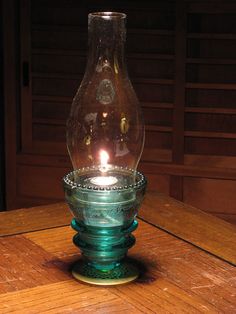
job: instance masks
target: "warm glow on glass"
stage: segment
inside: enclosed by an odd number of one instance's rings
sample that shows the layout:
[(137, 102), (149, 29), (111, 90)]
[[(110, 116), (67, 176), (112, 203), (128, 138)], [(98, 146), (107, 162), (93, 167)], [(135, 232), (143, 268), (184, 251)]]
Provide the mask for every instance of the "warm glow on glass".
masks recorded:
[(144, 139), (144, 127), (140, 105), (129, 79), (124, 58), (125, 26), (126, 15), (121, 13), (102, 12), (89, 14), (89, 49), (88, 60), (85, 74), (80, 87), (75, 95), (67, 125), (67, 145), (74, 169), (90, 166), (104, 166), (104, 163), (109, 161), (109, 167), (115, 166), (128, 167), (136, 170), (143, 149)]
[(146, 180), (144, 176), (136, 170), (143, 148), (144, 140), (144, 126), (140, 106), (128, 76), (124, 59), (125, 25), (126, 14), (117, 12), (100, 12), (89, 14), (89, 52), (86, 70), (84, 77), (73, 101), (67, 124), (67, 145), (74, 170), (64, 177), (64, 188), (67, 203), (75, 217), (70, 225), (78, 232), (73, 238), (74, 244), (81, 249), (83, 258), (73, 268), (72, 273), (75, 278), (89, 283), (101, 285), (121, 284), (134, 280), (140, 274), (137, 268), (125, 259), (128, 249), (134, 245), (136, 239), (130, 234), (136, 229), (138, 224), (135, 219), (145, 192)]
[(97, 177), (91, 178), (90, 182), (95, 185), (102, 186), (107, 186), (116, 184), (118, 181), (118, 179), (116, 177), (112, 176), (99, 176)]
[(100, 171), (102, 172), (106, 172), (107, 170), (108, 161), (109, 159), (109, 155), (105, 150), (101, 150), (100, 153), (100, 166), (101, 164)]
[(107, 186), (116, 184), (118, 181), (118, 179), (116, 177), (112, 176), (106, 176), (106, 174), (109, 168), (108, 167), (109, 154), (104, 150), (101, 150), (99, 154), (100, 156), (100, 165), (99, 170), (100, 170), (102, 175), (101, 176), (97, 176), (90, 179), (90, 182), (95, 185), (102, 186)]

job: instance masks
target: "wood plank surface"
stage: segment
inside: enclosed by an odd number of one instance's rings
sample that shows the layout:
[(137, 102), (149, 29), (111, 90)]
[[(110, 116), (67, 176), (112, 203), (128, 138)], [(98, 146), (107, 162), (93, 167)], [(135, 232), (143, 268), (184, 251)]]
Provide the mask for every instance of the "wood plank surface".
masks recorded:
[(138, 308), (126, 302), (105, 288), (92, 287), (88, 287), (85, 285), (80, 284), (73, 280), (40, 286), (30, 289), (26, 289), (18, 292), (10, 293), (0, 296), (1, 301), (0, 310), (2, 314), (7, 313), (19, 313), (25, 314), (32, 313), (116, 313), (120, 312), (129, 313), (142, 313)]
[[(145, 197), (143, 204), (139, 213), (140, 218), (164, 230), (225, 260), (235, 265), (236, 263), (236, 227), (222, 220), (207, 214), (193, 207), (158, 193), (154, 192), (148, 192)], [(0, 213), (0, 236), (19, 234), (26, 232), (41, 230), (61, 226), (69, 225), (72, 217), (67, 205), (63, 203), (56, 204), (25, 209), (3, 212)]]
[(236, 228), (235, 226), (220, 219), (214, 216), (210, 215), (191, 206), (154, 192), (150, 192), (145, 199), (145, 205), (140, 209), (139, 217), (170, 233), (203, 249), (235, 265), (236, 265)]
[(0, 274), (0, 293), (5, 293), (35, 287), (39, 285), (50, 284), (54, 282), (62, 281), (68, 279), (68, 274), (64, 274), (58, 267), (48, 267), (47, 262), (53, 260), (53, 256), (47, 251), (41, 248), (33, 242), (18, 234), (17, 236), (0, 238), (0, 250), (1, 254), (0, 263), (1, 267)]
[(0, 236), (19, 234), (26, 232), (44, 229), (56, 227), (58, 226), (69, 225), (72, 218), (72, 216), (67, 206), (63, 203), (56, 203), (58, 204), (53, 204), (29, 208), (25, 208), (9, 211), (4, 212), (0, 212)]
[[(74, 280), (70, 274), (70, 265), (81, 257), (78, 250), (72, 243), (73, 230), (68, 226), (37, 231), (15, 236), (10, 236), (2, 238), (8, 245), (1, 248), (1, 263), (0, 272), (1, 284), (9, 284), (15, 289), (1, 290), (0, 299), (0, 313), (110, 313), (197, 313), (234, 313), (236, 309), (236, 285), (235, 281), (236, 275), (236, 269), (231, 265), (147, 223), (140, 221), (139, 226), (135, 234), (137, 241), (136, 245), (129, 251), (129, 257), (138, 264), (141, 270), (141, 276), (136, 282), (125, 285), (109, 287), (97, 287), (83, 284)], [(14, 254), (20, 256), (19, 264), (16, 260), (10, 266), (14, 279), (5, 275), (10, 271), (7, 263), (9, 256), (14, 260)], [(24, 270), (23, 279), (22, 274), (20, 270)]]

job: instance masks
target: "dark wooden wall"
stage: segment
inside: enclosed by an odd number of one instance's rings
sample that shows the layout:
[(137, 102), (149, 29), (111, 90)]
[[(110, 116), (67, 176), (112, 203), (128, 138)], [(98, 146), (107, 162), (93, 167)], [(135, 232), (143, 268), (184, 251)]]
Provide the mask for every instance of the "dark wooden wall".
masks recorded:
[(71, 167), (65, 144), (65, 123), (73, 96), (80, 83), (85, 68), (87, 43), (87, 14), (92, 11), (111, 10), (122, 11), (128, 14), (127, 33), (127, 59), (130, 76), (142, 106), (146, 124), (146, 142), (140, 166), (149, 179), (149, 189), (162, 191), (176, 198), (231, 221), (236, 221), (236, 64), (236, 2), (229, 1), (112, 1), (88, 1), (66, 0), (27, 0), (17, 1), (10, 0), (4, 1), (5, 65), (6, 149), (6, 168), (7, 208), (13, 208), (52, 202), (63, 199), (61, 184), (61, 178)]
[[(5, 207), (5, 190), (4, 185), (5, 187), (4, 180), (4, 174), (5, 170), (4, 163), (4, 105), (3, 88), (3, 84), (0, 83), (0, 211), (4, 209)], [(0, 40), (0, 82), (3, 82), (3, 42), (4, 41)], [(2, 38), (2, 33), (3, 35), (2, 28), (2, 23), (0, 23), (0, 38)], [(1, 11), (0, 13), (0, 20), (2, 18)]]

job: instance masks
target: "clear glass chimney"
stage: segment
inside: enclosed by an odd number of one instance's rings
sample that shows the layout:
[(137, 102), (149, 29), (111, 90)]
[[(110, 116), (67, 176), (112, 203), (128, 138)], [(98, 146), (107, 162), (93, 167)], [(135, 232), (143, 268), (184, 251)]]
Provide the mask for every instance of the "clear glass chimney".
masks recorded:
[[(80, 86), (74, 98), (67, 124), (67, 146), (74, 170), (84, 167), (89, 167), (94, 166), (99, 168), (101, 172), (105, 170), (107, 165), (126, 167), (136, 170), (143, 149), (144, 141), (144, 125), (140, 105), (133, 88), (128, 75), (124, 53), (124, 48), (126, 37), (126, 15), (122, 13), (110, 12), (89, 13), (88, 22), (89, 48), (87, 64), (85, 74)], [(103, 182), (94, 182), (100, 185)]]

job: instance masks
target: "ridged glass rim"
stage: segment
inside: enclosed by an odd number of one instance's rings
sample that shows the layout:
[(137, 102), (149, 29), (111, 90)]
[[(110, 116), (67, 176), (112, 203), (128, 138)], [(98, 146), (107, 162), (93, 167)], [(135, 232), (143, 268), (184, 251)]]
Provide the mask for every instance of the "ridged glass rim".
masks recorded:
[(136, 170), (126, 167), (114, 166), (114, 170), (128, 171), (136, 177), (139, 176), (140, 178), (136, 183), (128, 185), (125, 185), (121, 187), (116, 187), (106, 186), (108, 187), (91, 186), (79, 184), (70, 179), (76, 173), (78, 174), (91, 170), (98, 170), (98, 166), (93, 166), (91, 167), (84, 167), (70, 172), (66, 175), (63, 178), (63, 182), (68, 185), (69, 185), (71, 189), (73, 189), (77, 188), (85, 190), (102, 191), (119, 191), (138, 188), (146, 184), (146, 179), (144, 175), (140, 172)]
[(119, 12), (105, 11), (101, 11), (103, 12), (92, 12), (88, 14), (88, 17), (91, 18), (102, 18), (106, 20), (119, 19), (126, 19), (126, 17), (127, 17), (125, 13)]

